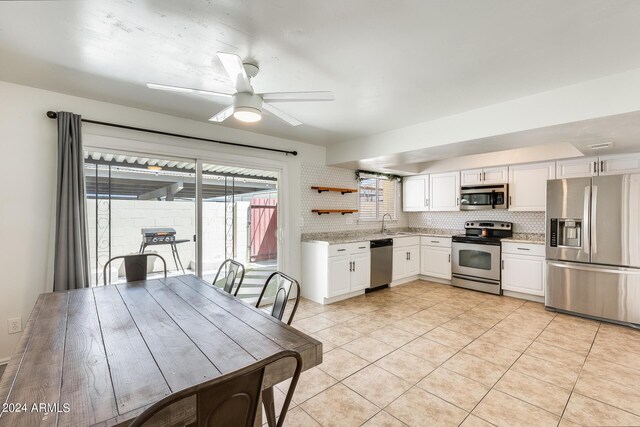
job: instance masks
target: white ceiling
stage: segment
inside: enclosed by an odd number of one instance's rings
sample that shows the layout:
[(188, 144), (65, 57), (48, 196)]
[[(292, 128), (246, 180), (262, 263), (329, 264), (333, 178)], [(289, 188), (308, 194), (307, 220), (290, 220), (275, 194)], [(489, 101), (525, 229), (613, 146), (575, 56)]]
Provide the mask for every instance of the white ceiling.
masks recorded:
[(215, 90), (217, 85), (229, 83), (215, 51), (235, 53), (260, 65), (261, 71), (253, 83), (257, 91), (333, 90), (337, 99), (334, 103), (280, 104), (282, 109), (306, 123), (296, 129), (269, 117), (254, 126), (229, 120), (224, 125), (325, 145), (361, 137), (640, 67), (640, 0), (406, 0), (394, 1), (360, 0), (208, 0), (84, 1), (0, 1), (0, 79), (203, 121), (225, 106), (204, 96), (156, 92), (143, 85), (152, 82)]

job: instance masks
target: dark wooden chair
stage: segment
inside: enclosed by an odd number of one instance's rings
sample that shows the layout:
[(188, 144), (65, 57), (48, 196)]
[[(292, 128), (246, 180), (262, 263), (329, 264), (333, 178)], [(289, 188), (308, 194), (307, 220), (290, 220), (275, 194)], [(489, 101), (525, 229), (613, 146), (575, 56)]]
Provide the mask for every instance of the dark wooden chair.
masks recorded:
[(267, 289), (272, 286), (277, 286), (275, 294), (273, 297), (273, 304), (271, 308), (271, 316), (282, 321), (290, 295), (292, 289), (295, 284), (296, 292), (294, 306), (286, 323), (290, 326), (298, 306), (300, 298), (300, 286), (298, 281), (283, 273), (279, 272), (275, 272), (270, 275), (265, 284), (255, 306), (259, 308)]
[(126, 281), (129, 282), (144, 280), (147, 278), (148, 257), (153, 256), (160, 258), (162, 260), (164, 268), (164, 277), (167, 278), (167, 268), (165, 259), (161, 255), (149, 253), (150, 254), (139, 254), (119, 256), (114, 257), (108, 260), (103, 269), (103, 282), (106, 287), (107, 283), (107, 268), (112, 262), (118, 259), (124, 259)]
[[(295, 302), (287, 323), (289, 326), (293, 319), (299, 303), (301, 289), (298, 281), (283, 273), (279, 272), (274, 272), (268, 277), (255, 306), (259, 308), (267, 289), (276, 285), (275, 295), (273, 297), (273, 304), (270, 311), (271, 316), (281, 321), (283, 319), (291, 291), (295, 284), (296, 289)], [(276, 427), (275, 403), (274, 399), (273, 388), (266, 388), (262, 394), (264, 407), (269, 427)]]
[(251, 365), (200, 384), (171, 394), (148, 408), (131, 423), (129, 427), (138, 427), (142, 426), (161, 410), (186, 398), (196, 396), (196, 426), (253, 427), (258, 409), (259, 399), (266, 367), (285, 358), (295, 358), (296, 364), (290, 387), (288, 391), (276, 427), (282, 426), (302, 369), (302, 360), (299, 353), (289, 350), (285, 350)]
[[(212, 284), (216, 287), (220, 274), (224, 274), (224, 282), (222, 289), (226, 292), (236, 297), (244, 279), (245, 271), (243, 264), (231, 259), (226, 259), (221, 265)], [(236, 286), (236, 281), (239, 276), (239, 280)], [(222, 273), (224, 269), (226, 273)]]

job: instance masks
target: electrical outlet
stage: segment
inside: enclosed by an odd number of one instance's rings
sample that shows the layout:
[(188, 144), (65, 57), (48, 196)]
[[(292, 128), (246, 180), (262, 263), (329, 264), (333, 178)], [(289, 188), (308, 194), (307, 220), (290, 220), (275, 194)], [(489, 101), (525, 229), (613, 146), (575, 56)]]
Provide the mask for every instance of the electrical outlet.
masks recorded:
[(8, 326), (8, 333), (11, 334), (18, 333), (22, 331), (22, 322), (21, 317), (16, 317), (18, 318), (12, 318), (7, 320)]

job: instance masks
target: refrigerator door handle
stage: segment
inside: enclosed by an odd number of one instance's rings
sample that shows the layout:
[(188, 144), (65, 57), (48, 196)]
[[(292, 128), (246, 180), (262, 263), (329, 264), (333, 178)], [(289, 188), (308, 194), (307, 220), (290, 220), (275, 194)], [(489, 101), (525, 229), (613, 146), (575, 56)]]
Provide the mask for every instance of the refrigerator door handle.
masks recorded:
[(590, 254), (591, 244), (590, 237), (591, 229), (590, 225), (591, 223), (590, 218), (590, 214), (591, 190), (590, 186), (586, 186), (584, 190), (584, 209), (583, 213), (584, 223), (584, 227), (582, 227), (584, 252), (587, 254)]
[(600, 265), (591, 265), (587, 264), (570, 262), (552, 261), (547, 261), (548, 266), (552, 266), (565, 269), (595, 272), (618, 274), (622, 273), (632, 275), (640, 275), (640, 269), (632, 268), (626, 268), (622, 267), (618, 268), (607, 268)]
[(597, 205), (598, 189), (597, 185), (592, 185), (591, 200), (591, 215), (590, 220), (591, 234), (590, 238), (591, 244), (591, 250), (592, 254), (597, 254)]

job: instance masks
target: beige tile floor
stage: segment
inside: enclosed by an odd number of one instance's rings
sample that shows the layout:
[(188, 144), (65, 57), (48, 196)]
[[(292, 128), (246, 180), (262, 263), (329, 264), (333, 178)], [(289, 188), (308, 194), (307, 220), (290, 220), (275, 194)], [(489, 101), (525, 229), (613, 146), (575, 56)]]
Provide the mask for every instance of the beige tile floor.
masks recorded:
[[(511, 298), (495, 296), (424, 281), (418, 281), (325, 306), (302, 299), (293, 326), (323, 342), (324, 362), (302, 375), (285, 422), (286, 426), (513, 426), (640, 425), (640, 331), (623, 327), (545, 311), (543, 305)], [(283, 383), (277, 386), (276, 400), (281, 403), (289, 383)]]

